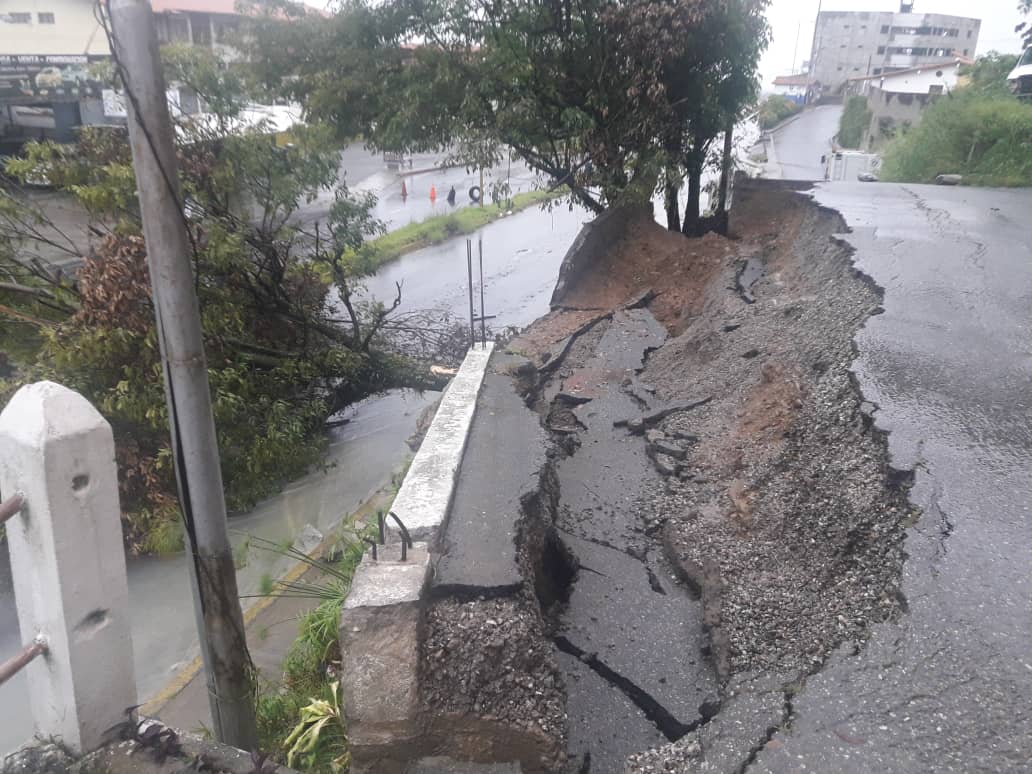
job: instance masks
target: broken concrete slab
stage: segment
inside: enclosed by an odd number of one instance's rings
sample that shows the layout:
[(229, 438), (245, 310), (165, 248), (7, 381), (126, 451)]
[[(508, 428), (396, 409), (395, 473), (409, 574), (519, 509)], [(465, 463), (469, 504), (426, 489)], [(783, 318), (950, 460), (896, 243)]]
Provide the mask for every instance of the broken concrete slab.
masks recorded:
[(442, 554), (437, 564), (433, 585), (438, 591), (515, 589), (523, 581), (517, 564), (516, 541), (517, 525), (522, 516), (521, 497), (537, 486), (536, 477), (545, 460), (545, 437), (538, 417), (514, 390), (512, 381), (506, 374), (489, 372), (485, 377), (445, 530), (440, 541)]

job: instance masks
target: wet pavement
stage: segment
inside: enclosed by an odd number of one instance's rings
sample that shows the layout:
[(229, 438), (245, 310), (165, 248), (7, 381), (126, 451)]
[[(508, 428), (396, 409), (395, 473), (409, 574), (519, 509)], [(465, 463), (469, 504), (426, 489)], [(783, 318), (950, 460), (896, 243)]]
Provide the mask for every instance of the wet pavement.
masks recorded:
[(517, 526), (523, 515), (521, 504), (523, 496), (537, 489), (540, 470), (545, 462), (546, 441), (538, 417), (516, 392), (513, 381), (504, 369), (510, 360), (497, 352), (492, 357), (477, 400), (477, 406), (456, 484), (441, 544), (441, 555), (436, 566), (433, 581), (435, 595), (484, 593), (494, 595), (514, 592), (522, 583), (516, 544)]
[(703, 655), (704, 639), (701, 607), (677, 582), (646, 531), (639, 510), (643, 494), (664, 484), (646, 453), (644, 440), (613, 424), (641, 414), (645, 398), (624, 388), (641, 366), (648, 350), (664, 343), (667, 334), (647, 310), (618, 311), (593, 349), (563, 378), (560, 401), (577, 404), (571, 409), (580, 427), (578, 448), (558, 464), (560, 510), (556, 526), (565, 545), (572, 551), (580, 567), (556, 639), (567, 681), (570, 756), (590, 755), (592, 773), (621, 772), (627, 754), (678, 738), (699, 721), (699, 706), (716, 692), (715, 675)]
[(843, 109), (841, 105), (826, 105), (806, 110), (798, 117), (770, 135), (773, 151), (768, 147), (768, 159), (780, 173), (779, 178), (793, 180), (821, 181), (825, 179), (825, 170), (820, 158), (830, 152), (833, 138), (838, 132), (840, 119)]
[(856, 249), (855, 264), (885, 290), (884, 314), (872, 317), (857, 337), (858, 358), (854, 368), (865, 398), (876, 406), (876, 426), (887, 431), (892, 465), (917, 473), (911, 497), (923, 512), (907, 536), (903, 589), (908, 607), (898, 622), (876, 626), (868, 644), (843, 647), (792, 701), (792, 720), (761, 751), (749, 770), (785, 772), (1024, 772), (1032, 770), (1032, 577), (1029, 573), (1032, 550), (1032, 328), (1032, 191), (840, 183), (819, 186), (816, 201), (839, 211), (853, 232), (843, 238)]
[(488, 315), (497, 315), (488, 322), (498, 332), (509, 326), (526, 326), (546, 312), (562, 259), (582, 226), (591, 216), (582, 209), (559, 205), (550, 210), (534, 207), (493, 222), (479, 232), (407, 254), (384, 266), (364, 283), (368, 293), (377, 299), (389, 301), (394, 298), (396, 281), (402, 283), (402, 310), (433, 309), (450, 312), (461, 320), (469, 318), (466, 239), (473, 239), (474, 261), (474, 278), (477, 288), (476, 306), (479, 311), (478, 235), (483, 237), (485, 304)]

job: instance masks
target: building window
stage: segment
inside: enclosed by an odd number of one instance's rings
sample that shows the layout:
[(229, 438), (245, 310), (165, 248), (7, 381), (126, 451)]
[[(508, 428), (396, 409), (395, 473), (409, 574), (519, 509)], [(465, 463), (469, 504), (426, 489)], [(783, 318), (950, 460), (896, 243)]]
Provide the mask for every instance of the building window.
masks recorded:
[(972, 32), (973, 31), (969, 30), (967, 32), (967, 38), (970, 39), (972, 38)]
[(929, 86), (929, 94), (936, 95), (940, 95), (944, 93), (944, 86), (941, 84), (934, 84)]
[(964, 49), (964, 51), (963, 53), (966, 58), (969, 54), (969, 49)]
[(880, 46), (877, 48), (877, 52), (880, 56), (881, 55), (885, 54), (886, 50), (886, 46)]
[(25, 13), (19, 12), (17, 13), (11, 13), (7, 14), (7, 22), (14, 24), (31, 24), (31, 13)]
[(55, 24), (55, 18), (54, 13), (50, 12), (41, 12), (37, 14), (38, 24)]
[(888, 34), (890, 30), (890, 26), (888, 25), (883, 25), (881, 28), (881, 34)]

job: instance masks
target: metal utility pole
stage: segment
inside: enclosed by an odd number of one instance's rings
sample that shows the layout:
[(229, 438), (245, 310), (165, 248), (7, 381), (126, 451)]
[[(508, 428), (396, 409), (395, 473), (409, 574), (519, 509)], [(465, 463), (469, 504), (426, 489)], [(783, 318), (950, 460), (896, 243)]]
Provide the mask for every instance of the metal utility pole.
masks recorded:
[(472, 241), (467, 238), (467, 257), (468, 279), (469, 301), (470, 323), (470, 348), (475, 348), (476, 337), (474, 299), (473, 272), (472, 245)]
[(731, 169), (733, 153), (733, 136), (735, 124), (733, 119), (728, 122), (724, 135), (724, 143), (717, 213), (721, 218), (725, 217), (731, 179)]
[(482, 234), (478, 238), (479, 264), (480, 286), (481, 331), (482, 343), (486, 349), (486, 318), (484, 285), (483, 270), (483, 247)]
[(115, 61), (125, 92), (129, 116), (129, 135), (138, 190), (162, 358), (175, 468), (189, 554), (197, 622), (216, 739), (251, 752), (257, 747), (252, 667), (247, 649), (230, 542), (198, 306), (192, 270), (191, 249), (178, 179), (173, 130), (169, 115), (152, 11), (148, 0), (107, 0)]

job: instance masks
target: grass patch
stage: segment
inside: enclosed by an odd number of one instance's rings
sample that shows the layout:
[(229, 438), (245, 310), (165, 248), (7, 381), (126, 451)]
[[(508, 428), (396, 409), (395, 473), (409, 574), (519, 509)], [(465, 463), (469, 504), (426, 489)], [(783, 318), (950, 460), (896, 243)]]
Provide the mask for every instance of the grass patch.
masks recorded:
[[(376, 534), (375, 522), (359, 529), (352, 522), (342, 528), (340, 539), (334, 543), (337, 558), (332, 561), (308, 560), (313, 568), (308, 571), (322, 577), (288, 584), (263, 580), (261, 593), (271, 595), (299, 595), (321, 600), (318, 605), (300, 619), (297, 638), (285, 658), (281, 685), (263, 687), (259, 694), (257, 709), (260, 748), (282, 764), (293, 751), (293, 765), (304, 772), (339, 772), (349, 759), (346, 732), (339, 711), (339, 689), (330, 675), (339, 667), (340, 653), (338, 636), (341, 610), (355, 571), (365, 551), (360, 537)], [(326, 721), (316, 729), (317, 717), (324, 716)]]
[(548, 190), (540, 189), (517, 194), (512, 199), (509, 211), (498, 205), (467, 206), (445, 215), (432, 216), (417, 223), (411, 223), (366, 243), (361, 249), (364, 268), (372, 270), (409, 252), (440, 243), (456, 236), (472, 233), (497, 219), (506, 211), (516, 212), (551, 201), (564, 195), (565, 189)]

